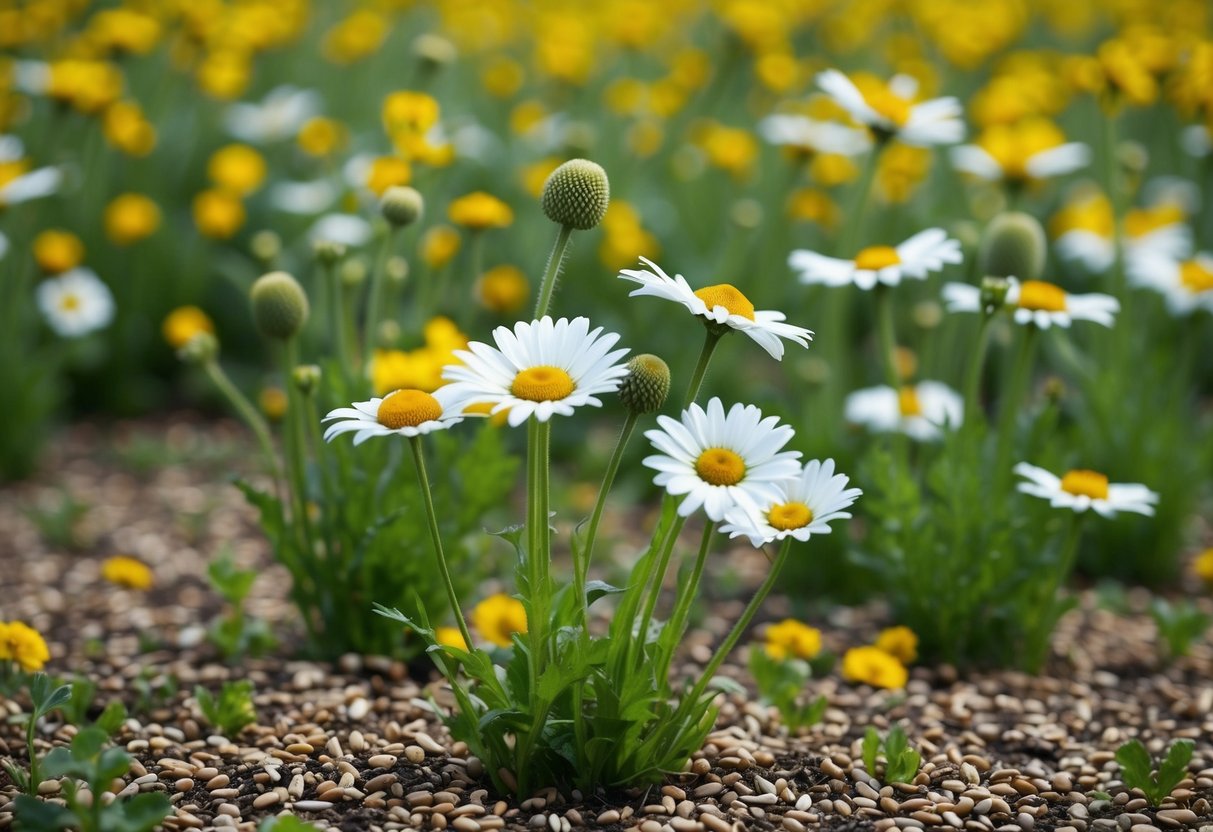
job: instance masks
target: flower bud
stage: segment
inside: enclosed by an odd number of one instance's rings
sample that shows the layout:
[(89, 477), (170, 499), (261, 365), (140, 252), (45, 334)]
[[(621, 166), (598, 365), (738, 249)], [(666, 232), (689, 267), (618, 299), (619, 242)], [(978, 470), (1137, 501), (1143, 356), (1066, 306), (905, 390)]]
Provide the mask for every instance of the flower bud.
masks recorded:
[(313, 245), (313, 252), (318, 262), (326, 266), (330, 266), (338, 262), (345, 256), (347, 249), (344, 244), (329, 240), (319, 239)]
[(398, 343), (402, 336), (402, 329), (400, 325), (396, 320), (388, 319), (380, 322), (377, 329), (376, 336), (376, 345), (382, 348), (390, 348)]
[(409, 225), (418, 220), (422, 215), (424, 207), (424, 200), (421, 194), (416, 189), (405, 186), (393, 186), (386, 189), (380, 201), (380, 211), (383, 217), (394, 227), (401, 227)]
[(629, 374), (624, 378), (617, 392), (621, 401), (628, 410), (636, 414), (643, 414), (656, 412), (662, 408), (669, 392), (671, 380), (668, 365), (660, 357), (650, 354), (640, 354), (628, 361)]
[(342, 285), (348, 289), (355, 289), (363, 284), (367, 276), (367, 266), (360, 258), (343, 261), (340, 272), (340, 278)]
[(588, 230), (598, 225), (605, 215), (609, 202), (609, 182), (605, 170), (596, 163), (583, 159), (573, 159), (562, 164), (551, 173), (545, 183), (541, 199), (542, 208), (546, 216), (557, 224), (580, 230)]
[(999, 277), (984, 277), (981, 283), (980, 290), (980, 300), (981, 308), (989, 314), (1003, 307), (1010, 285), (1006, 279)]
[(254, 283), (250, 293), (254, 321), (259, 331), (265, 336), (283, 340), (290, 339), (298, 333), (308, 318), (309, 306), (306, 294), (295, 278), (283, 271), (276, 271), (263, 276)]
[(453, 63), (458, 57), (457, 49), (451, 41), (441, 36), (430, 33), (425, 33), (414, 39), (412, 43), (412, 50), (425, 69), (433, 69)]
[(217, 339), (210, 331), (199, 331), (187, 340), (177, 351), (177, 357), (185, 363), (201, 365), (213, 360), (218, 356), (219, 346)]
[(264, 266), (269, 266), (281, 252), (282, 244), (280, 236), (272, 230), (263, 230), (254, 234), (250, 241), (250, 250), (256, 260)]
[(319, 384), (321, 377), (321, 368), (316, 365), (298, 365), (293, 369), (292, 376), (292, 380), (298, 390), (307, 395), (313, 394)]
[(996, 216), (985, 229), (979, 249), (979, 266), (984, 276), (1001, 277), (1016, 277), (1023, 281), (1039, 279), (1044, 269), (1046, 250), (1045, 234), (1040, 224), (1033, 216), (1020, 212), (1010, 212)]
[(402, 256), (397, 255), (389, 258), (385, 266), (385, 275), (389, 282), (394, 285), (399, 286), (403, 285), (407, 280), (409, 273), (409, 265), (407, 260)]

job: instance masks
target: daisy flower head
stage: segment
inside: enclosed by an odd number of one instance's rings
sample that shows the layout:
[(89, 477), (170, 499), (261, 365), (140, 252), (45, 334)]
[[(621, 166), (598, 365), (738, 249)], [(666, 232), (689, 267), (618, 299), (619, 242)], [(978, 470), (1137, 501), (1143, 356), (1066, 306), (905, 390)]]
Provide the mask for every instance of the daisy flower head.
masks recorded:
[(319, 113), (321, 105), (320, 95), (316, 91), (300, 89), (287, 84), (273, 89), (258, 103), (239, 102), (229, 105), (224, 115), (224, 125), (230, 135), (242, 141), (261, 144), (284, 140), (295, 136), (303, 125)]
[(739, 505), (770, 504), (780, 497), (779, 483), (799, 474), (799, 451), (781, 451), (794, 434), (792, 427), (779, 424), (776, 416), (763, 418), (761, 411), (754, 405), (734, 404), (726, 414), (719, 398), (712, 398), (705, 409), (692, 403), (678, 420), (665, 416), (658, 416), (658, 429), (648, 430), (645, 435), (659, 453), (646, 457), (642, 464), (658, 472), (653, 481), (673, 496), (684, 497), (677, 511), (684, 518), (702, 506), (710, 520), (716, 522), (724, 521), (727, 511)]
[[(1007, 279), (1007, 290), (1003, 307), (1011, 310), (1015, 322), (1021, 325), (1034, 325), (1043, 330), (1052, 326), (1069, 327), (1072, 321), (1091, 321), (1110, 328), (1120, 308), (1118, 299), (1102, 293), (1072, 294), (1052, 283), (1038, 280), (1020, 281), (1012, 277)], [(981, 289), (970, 284), (951, 283), (944, 285), (943, 294), (946, 308), (951, 312), (978, 312), (982, 309)]]
[(759, 132), (768, 143), (807, 154), (821, 153), (848, 156), (859, 155), (871, 149), (871, 140), (865, 131), (830, 122), (794, 114), (773, 114), (763, 119), (758, 126)]
[(9, 135), (0, 135), (0, 208), (50, 195), (56, 192), (62, 183), (63, 176), (59, 168), (47, 167), (31, 170), (28, 160), (24, 158), (24, 145), (18, 137)]
[[(1064, 259), (1080, 263), (1089, 273), (1106, 272), (1114, 263), (1116, 251), (1114, 237), (1115, 220), (1111, 203), (1105, 194), (1081, 187), (1070, 200), (1050, 219), (1049, 230), (1055, 241), (1057, 252)], [(1131, 210), (1125, 215), (1122, 241), (1126, 258), (1141, 254), (1154, 253), (1167, 255), (1177, 259), (1188, 256), (1192, 247), (1192, 233), (1186, 222), (1187, 213), (1182, 205), (1169, 199), (1148, 206)]]
[(1021, 183), (1061, 176), (1083, 168), (1090, 162), (1090, 150), (1085, 144), (1065, 141), (1065, 136), (1057, 126), (1047, 119), (1031, 118), (1012, 124), (999, 124), (986, 128), (973, 144), (958, 145), (950, 150), (951, 163), (957, 170), (983, 180)]
[(931, 228), (919, 232), (895, 247), (882, 245), (862, 249), (852, 260), (830, 257), (804, 249), (793, 251), (788, 258), (789, 266), (800, 273), (800, 282), (807, 284), (822, 284), (835, 287), (853, 284), (866, 291), (878, 285), (897, 286), (904, 278), (925, 279), (930, 272), (939, 271), (947, 264), (959, 264), (963, 258), (960, 241), (950, 238), (942, 228)]
[(639, 288), (632, 290), (628, 296), (655, 296), (681, 304), (691, 313), (704, 319), (705, 325), (723, 331), (730, 329), (744, 333), (776, 360), (781, 360), (784, 352), (783, 338), (806, 348), (813, 335), (811, 330), (785, 323), (786, 317), (782, 312), (771, 310), (756, 310), (752, 302), (738, 289), (731, 284), (723, 283), (692, 290), (685, 278), (679, 274), (671, 277), (649, 259), (641, 257), (641, 261), (650, 268), (620, 271), (619, 277), (640, 284)]
[(845, 404), (845, 417), (847, 421), (876, 432), (900, 432), (917, 441), (935, 441), (943, 437), (942, 429), (948, 427), (955, 428), (961, 424), (964, 413), (963, 398), (944, 383), (933, 381), (924, 381), (913, 385), (906, 385), (897, 390), (885, 385), (857, 390), (848, 395)]
[(37, 303), (50, 327), (60, 336), (69, 338), (80, 337), (107, 326), (113, 318), (115, 306), (112, 294), (104, 282), (91, 270), (77, 267), (43, 280), (37, 287)]
[(325, 429), (324, 440), (329, 441), (342, 434), (355, 432), (353, 443), (357, 446), (371, 437), (397, 435), (409, 438), (448, 428), (462, 421), (464, 417), (463, 409), (452, 406), (452, 393), (446, 388), (440, 388), (433, 393), (415, 389), (396, 390), (383, 397), (376, 397), (364, 402), (354, 402), (351, 407), (333, 409), (321, 420), (330, 423)]
[(831, 532), (830, 521), (851, 518), (851, 514), (846, 511), (862, 493), (859, 488), (847, 488), (849, 477), (835, 472), (834, 460), (810, 460), (798, 475), (773, 485), (774, 498), (754, 505), (740, 504), (725, 512), (726, 524), (720, 528), (732, 538), (746, 537), (754, 547), (791, 537), (802, 542), (809, 540), (812, 534), (827, 534)]
[(858, 76), (854, 79), (833, 68), (817, 74), (817, 85), (856, 121), (872, 129), (878, 139), (895, 137), (905, 144), (920, 146), (954, 144), (964, 138), (961, 103), (952, 96), (917, 102), (918, 82), (908, 75), (896, 75), (887, 83), (871, 76)]
[(1167, 256), (1161, 252), (1145, 251), (1130, 255), (1126, 265), (1128, 277), (1134, 285), (1154, 290), (1162, 295), (1169, 311), (1176, 316), (1185, 316), (1201, 310), (1213, 313), (1213, 254), (1199, 251), (1193, 258), (1181, 261)]
[(460, 410), (473, 405), (492, 404), (491, 414), (508, 411), (508, 423), (515, 428), (533, 416), (540, 421), (547, 421), (555, 414), (569, 416), (580, 406), (602, 406), (598, 394), (615, 392), (629, 371), (626, 364), (618, 363), (628, 349), (611, 350), (620, 338), (616, 333), (604, 333), (601, 327), (591, 330), (588, 317), (554, 320), (547, 316), (540, 320), (516, 323), (513, 329), (498, 327), (492, 332), (496, 346), (473, 341), (466, 350), (456, 350), (454, 356), (463, 364), (446, 366), (442, 376), (451, 383), (444, 387), (457, 402)]
[(1048, 500), (1053, 507), (1068, 508), (1079, 514), (1090, 509), (1103, 516), (1110, 518), (1123, 511), (1152, 516), (1160, 495), (1141, 484), (1110, 484), (1107, 476), (1099, 472), (1083, 469), (1070, 470), (1060, 478), (1045, 470), (1021, 461), (1013, 470), (1027, 480), (1018, 484), (1017, 488), (1020, 492)]

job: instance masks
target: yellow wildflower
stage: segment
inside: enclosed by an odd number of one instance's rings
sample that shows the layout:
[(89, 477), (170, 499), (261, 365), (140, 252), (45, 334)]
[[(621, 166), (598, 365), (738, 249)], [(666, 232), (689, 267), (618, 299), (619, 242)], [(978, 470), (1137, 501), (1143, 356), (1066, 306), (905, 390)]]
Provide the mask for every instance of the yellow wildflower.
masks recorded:
[(232, 49), (224, 49), (219, 51), (209, 53), (199, 64), (196, 71), (196, 76), (199, 86), (207, 95), (220, 100), (231, 100), (239, 97), (247, 88), (251, 74), (251, 58), (246, 52)]
[(176, 308), (167, 315), (162, 325), (162, 334), (168, 344), (175, 350), (183, 347), (197, 334), (204, 332), (214, 334), (214, 324), (203, 310), (195, 306), (188, 305)]
[(748, 175), (758, 155), (759, 147), (754, 137), (744, 129), (727, 127), (719, 124), (711, 124), (701, 140), (701, 145), (710, 163), (728, 172), (736, 178), (742, 178)]
[(505, 99), (512, 97), (521, 87), (525, 79), (525, 72), (521, 65), (506, 56), (497, 56), (490, 61), (481, 72), (481, 83), (488, 92), (495, 97)]
[(814, 155), (809, 164), (809, 176), (815, 183), (827, 188), (836, 187), (851, 181), (858, 177), (859, 170), (855, 163), (848, 157), (842, 154), (824, 153), (819, 153)]
[(389, 187), (409, 185), (412, 178), (412, 170), (408, 162), (396, 156), (379, 156), (372, 161), (367, 172), (366, 187), (377, 196), (381, 196)]
[(537, 199), (542, 195), (544, 186), (549, 176), (563, 162), (560, 157), (548, 156), (523, 167), (521, 173), (522, 183), (527, 192)]
[(931, 154), (928, 148), (915, 147), (895, 142), (886, 147), (879, 160), (877, 174), (877, 187), (882, 198), (889, 203), (905, 203), (920, 183), (925, 179), (931, 165)]
[(58, 229), (49, 229), (38, 234), (33, 241), (33, 253), (35, 260), (42, 271), (48, 274), (58, 274), (76, 267), (82, 262), (85, 251), (82, 241), (73, 233)]
[(768, 656), (777, 660), (792, 658), (808, 660), (814, 658), (820, 653), (822, 646), (821, 634), (819, 630), (790, 618), (768, 627), (765, 633), (765, 650)]
[(508, 204), (496, 197), (483, 191), (478, 191), (453, 200), (448, 209), (448, 215), (452, 222), (474, 230), (482, 230), (490, 228), (501, 228), (509, 226), (513, 221), (513, 212)]
[(331, 62), (339, 64), (349, 64), (372, 54), (380, 48), (386, 37), (391, 24), (383, 14), (364, 7), (355, 11), (328, 30), (324, 35), (322, 48), (324, 56)]
[(157, 139), (157, 134), (153, 125), (146, 120), (140, 107), (137, 103), (129, 101), (117, 101), (106, 108), (102, 122), (102, 130), (108, 142), (121, 151), (131, 156), (138, 157), (146, 156), (154, 149)]
[(529, 297), (530, 287), (529, 282), (520, 269), (511, 265), (501, 265), (488, 270), (477, 279), (474, 290), (478, 301), (488, 310), (501, 315), (508, 315), (521, 309)]
[(244, 224), (246, 217), (245, 209), (238, 197), (223, 190), (209, 189), (196, 195), (193, 202), (193, 215), (195, 224), (202, 235), (214, 239), (228, 239)]
[(346, 140), (346, 131), (344, 125), (334, 119), (321, 116), (317, 116), (310, 119), (302, 125), (297, 137), (297, 142), (300, 148), (309, 155), (317, 157), (325, 157), (340, 149)]
[(116, 197), (106, 206), (104, 214), (104, 223), (107, 236), (115, 245), (128, 246), (153, 234), (159, 226), (161, 217), (159, 208), (155, 202), (145, 195), (136, 193), (124, 193)]
[(502, 593), (497, 593), (483, 600), (472, 610), (471, 617), (473, 624), (479, 633), (490, 642), (501, 647), (511, 647), (513, 634), (527, 634), (527, 623), (524, 605), (516, 599)]
[(0, 622), (0, 661), (9, 661), (14, 662), (27, 672), (33, 672), (42, 669), (50, 657), (46, 642), (38, 631), (20, 621)]
[(435, 638), (439, 644), (467, 651), (469, 648), (460, 631), (457, 627), (441, 626), (435, 629)]
[(286, 413), (288, 405), (288, 399), (285, 391), (278, 387), (268, 386), (261, 389), (258, 395), (258, 404), (261, 410), (270, 421), (279, 422)]
[(207, 169), (209, 177), (220, 188), (242, 196), (251, 193), (258, 189), (266, 177), (266, 163), (261, 154), (251, 147), (241, 144), (230, 144), (216, 151), (210, 158)]
[(450, 318), (441, 315), (433, 317), (423, 326), (423, 336), (426, 346), (431, 349), (451, 353), (456, 350), (466, 349), (469, 342), (467, 337)]
[(461, 237), (456, 230), (449, 226), (443, 225), (436, 225), (427, 230), (422, 238), (422, 258), (431, 270), (436, 270), (444, 266), (452, 260), (459, 250), (461, 243)]
[(875, 646), (896, 658), (905, 665), (913, 663), (917, 658), (918, 637), (911, 629), (905, 626), (894, 626), (881, 631), (877, 638)]
[(407, 132), (423, 134), (437, 123), (440, 115), (440, 107), (438, 101), (426, 93), (404, 90), (391, 93), (385, 98), (381, 113), (385, 130), (390, 134), (401, 132)]
[(844, 655), (842, 663), (842, 674), (847, 681), (890, 689), (903, 688), (908, 680), (908, 672), (903, 664), (894, 656), (874, 646), (864, 646), (850, 649)]
[(1207, 584), (1213, 587), (1213, 546), (1198, 554), (1193, 561), (1192, 568), (1194, 573)]
[(117, 585), (136, 590), (148, 590), (153, 584), (153, 574), (150, 568), (142, 562), (134, 558), (125, 556), (114, 556), (106, 560), (102, 565), (101, 574), (104, 579)]
[(803, 188), (793, 192), (789, 198), (787, 208), (788, 215), (792, 220), (812, 222), (827, 228), (835, 227), (840, 215), (840, 210), (838, 206), (824, 191), (810, 188)]

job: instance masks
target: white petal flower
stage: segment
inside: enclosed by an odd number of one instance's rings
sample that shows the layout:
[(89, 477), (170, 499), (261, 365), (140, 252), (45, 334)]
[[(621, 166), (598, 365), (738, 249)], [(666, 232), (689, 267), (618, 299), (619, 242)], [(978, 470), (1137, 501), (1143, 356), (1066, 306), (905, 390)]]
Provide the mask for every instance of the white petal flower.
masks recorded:
[(7, 179), (0, 179), (0, 208), (47, 196), (59, 191), (64, 176), (58, 168), (44, 167)]
[(325, 241), (356, 247), (362, 246), (371, 239), (373, 232), (371, 224), (363, 218), (352, 214), (334, 213), (319, 218), (308, 231), (308, 237), (312, 242)]
[(540, 421), (547, 421), (555, 414), (569, 416), (580, 406), (602, 406), (597, 394), (614, 392), (628, 372), (627, 365), (617, 363), (628, 349), (610, 350), (620, 338), (616, 333), (603, 333), (601, 326), (591, 331), (588, 317), (553, 320), (547, 316), (537, 321), (516, 323), (512, 331), (504, 326), (494, 329), (493, 336), (496, 347), (480, 342), (470, 343), (468, 351), (458, 350), (453, 354), (463, 364), (444, 367), (443, 377), (452, 383), (445, 387), (460, 410), (477, 405), (492, 404), (491, 414), (508, 411), (508, 424), (516, 427), (533, 416)]
[(933, 228), (921, 231), (897, 246), (874, 246), (861, 250), (853, 260), (830, 257), (807, 250), (795, 250), (788, 257), (789, 266), (799, 272), (801, 283), (834, 286), (855, 285), (864, 290), (870, 290), (878, 284), (897, 286), (903, 278), (924, 279), (928, 273), (941, 270), (945, 264), (958, 264), (963, 258), (959, 241), (949, 238), (943, 229)]
[(1205, 125), (1199, 124), (1186, 127), (1182, 130), (1180, 143), (1186, 153), (1196, 158), (1203, 158), (1213, 153), (1213, 135)]
[(303, 90), (287, 84), (271, 90), (259, 104), (240, 102), (229, 105), (224, 115), (224, 123), (228, 133), (242, 141), (257, 144), (264, 144), (293, 137), (306, 122), (320, 112), (321, 100), (320, 94), (312, 90)]
[(1213, 311), (1213, 254), (1202, 252), (1187, 260), (1177, 260), (1160, 252), (1146, 250), (1132, 253), (1126, 264), (1126, 272), (1132, 284), (1154, 290), (1162, 295), (1171, 314), (1178, 316), (1184, 316), (1200, 310)]
[[(1038, 280), (1022, 281), (1010, 276), (1008, 280), (1009, 287), (1005, 299), (1005, 308), (1010, 309), (1015, 322), (1022, 325), (1032, 324), (1043, 330), (1052, 326), (1069, 327), (1072, 321), (1091, 321), (1110, 328), (1120, 308), (1119, 301), (1112, 296), (1099, 293), (1071, 294), (1055, 284)], [(943, 298), (949, 312), (980, 312), (980, 289), (967, 284), (949, 283), (943, 287)]]
[(837, 70), (831, 69), (817, 74), (818, 86), (860, 123), (882, 132), (896, 136), (902, 142), (918, 146), (926, 146), (957, 143), (965, 136), (961, 105), (955, 97), (945, 97), (916, 103), (912, 100), (917, 92), (917, 84), (909, 76), (896, 76), (888, 83), (863, 91), (849, 78)]
[(885, 385), (857, 390), (848, 395), (845, 404), (845, 417), (848, 422), (863, 426), (875, 432), (901, 432), (918, 441), (935, 441), (942, 437), (942, 428), (957, 428), (963, 420), (964, 408), (962, 397), (945, 384), (933, 381), (924, 381), (914, 385), (907, 385), (898, 390)]
[(1071, 509), (1080, 513), (1090, 509), (1105, 517), (1114, 517), (1120, 510), (1152, 516), (1160, 495), (1141, 484), (1112, 484), (1103, 473), (1081, 469), (1068, 471), (1062, 478), (1042, 469), (1021, 461), (1013, 470), (1028, 481), (1017, 484), (1018, 490), (1023, 493), (1049, 500), (1052, 506)]
[(372, 437), (398, 435), (409, 438), (448, 428), (462, 421), (466, 414), (460, 408), (452, 407), (453, 396), (445, 386), (432, 393), (411, 389), (393, 391), (382, 398), (376, 397), (364, 402), (354, 402), (351, 407), (333, 409), (321, 420), (332, 423), (325, 428), (324, 439), (329, 441), (342, 434), (354, 432), (353, 444), (358, 445)]
[(835, 154), (849, 156), (859, 155), (871, 149), (872, 141), (866, 132), (832, 122), (823, 121), (799, 115), (775, 114), (766, 117), (758, 125), (759, 132), (768, 143), (811, 153)]
[(1025, 168), (1029, 178), (1040, 179), (1062, 176), (1074, 172), (1090, 164), (1091, 156), (1090, 148), (1083, 143), (1069, 142), (1035, 153), (1026, 159)]
[(763, 417), (761, 411), (753, 405), (735, 404), (726, 415), (720, 399), (712, 398), (706, 410), (693, 403), (678, 420), (665, 416), (658, 416), (659, 429), (649, 430), (645, 435), (659, 453), (645, 458), (642, 464), (657, 471), (654, 482), (672, 495), (683, 497), (677, 513), (688, 516), (702, 506), (710, 519), (716, 522), (723, 520), (727, 511), (737, 506), (752, 506), (774, 501), (779, 495), (778, 484), (798, 473), (799, 451), (780, 451), (795, 434), (791, 427), (778, 424), (778, 417)]
[(0, 260), (2, 260), (6, 255), (10, 246), (8, 239), (1, 231), (0, 234)]
[(951, 148), (950, 155), (953, 165), (957, 170), (987, 181), (1005, 181), (1019, 183), (1065, 175), (1086, 166), (1090, 161), (1090, 149), (1082, 143), (1066, 142), (1064, 133), (1051, 121), (1041, 118), (1030, 118), (1013, 125), (995, 125), (984, 130), (974, 143)]
[(748, 538), (753, 546), (758, 547), (766, 543), (790, 537), (802, 542), (807, 541), (814, 534), (829, 534), (831, 521), (851, 518), (851, 514), (846, 511), (862, 493), (859, 488), (847, 488), (849, 477), (836, 473), (833, 459), (808, 461), (799, 475), (776, 485), (777, 496), (772, 500), (750, 507), (739, 506), (726, 511), (726, 523), (720, 530), (734, 538), (743, 536)]
[(650, 269), (622, 270), (618, 277), (641, 284), (629, 296), (655, 296), (681, 304), (693, 314), (713, 324), (722, 325), (743, 332), (777, 360), (781, 360), (785, 349), (781, 339), (786, 339), (806, 348), (813, 335), (812, 331), (785, 323), (786, 317), (782, 312), (771, 310), (757, 310), (742, 292), (730, 284), (718, 284), (693, 291), (684, 277), (678, 273), (672, 278), (653, 262), (641, 256), (641, 260)]
[(111, 322), (114, 314), (114, 303), (112, 294), (104, 282), (92, 271), (86, 268), (74, 268), (54, 277), (44, 279), (37, 287), (37, 303), (49, 325), (58, 335), (71, 338), (82, 336), (105, 327)]
[(270, 190), (270, 200), (274, 207), (282, 211), (294, 214), (307, 215), (318, 214), (330, 208), (340, 195), (340, 191), (336, 183), (327, 179), (320, 179), (311, 181), (287, 181), (275, 183)]

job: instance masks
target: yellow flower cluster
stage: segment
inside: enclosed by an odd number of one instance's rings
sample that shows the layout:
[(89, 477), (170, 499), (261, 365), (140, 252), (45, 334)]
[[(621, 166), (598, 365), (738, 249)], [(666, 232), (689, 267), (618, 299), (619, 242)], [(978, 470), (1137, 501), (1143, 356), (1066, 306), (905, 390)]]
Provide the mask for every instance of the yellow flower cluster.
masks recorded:
[(480, 635), (493, 644), (502, 647), (512, 647), (512, 635), (527, 633), (527, 621), (525, 609), (521, 601), (502, 593), (497, 593), (486, 598), (474, 607), (471, 614), (471, 622)]
[(605, 233), (599, 251), (600, 258), (607, 268), (616, 270), (634, 265), (639, 256), (655, 259), (660, 256), (661, 248), (655, 236), (643, 228), (639, 214), (631, 204), (619, 199), (614, 199), (609, 203), (602, 225)]
[(50, 657), (49, 650), (43, 637), (38, 631), (19, 620), (9, 622), (0, 622), (0, 661), (11, 662), (27, 672), (41, 670)]
[(59, 229), (49, 229), (38, 233), (33, 242), (33, 253), (35, 261), (43, 272), (49, 275), (55, 275), (77, 267), (84, 259), (85, 249), (82, 241), (73, 233)]
[(146, 590), (151, 588), (154, 582), (153, 574), (150, 568), (140, 560), (127, 556), (120, 556), (109, 557), (102, 565), (101, 574), (104, 580), (122, 587), (138, 590)]
[(467, 348), (468, 339), (450, 319), (439, 316), (430, 320), (423, 329), (424, 345), (412, 350), (380, 350), (375, 353), (371, 368), (372, 384), (376, 394), (381, 396), (394, 390), (403, 389), (413, 389), (432, 392), (445, 383), (442, 377), (442, 370), (445, 365), (456, 363), (453, 351)]
[(842, 676), (849, 681), (889, 689), (904, 688), (908, 680), (907, 666), (917, 658), (918, 637), (907, 627), (898, 626), (882, 630), (874, 645), (851, 648), (844, 654), (842, 662)]
[(767, 627), (764, 639), (764, 649), (768, 656), (777, 660), (792, 658), (807, 660), (813, 659), (820, 653), (822, 646), (821, 632), (817, 629), (790, 618)]

